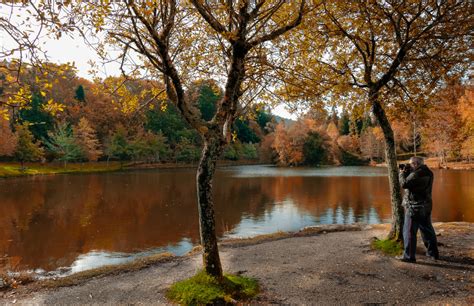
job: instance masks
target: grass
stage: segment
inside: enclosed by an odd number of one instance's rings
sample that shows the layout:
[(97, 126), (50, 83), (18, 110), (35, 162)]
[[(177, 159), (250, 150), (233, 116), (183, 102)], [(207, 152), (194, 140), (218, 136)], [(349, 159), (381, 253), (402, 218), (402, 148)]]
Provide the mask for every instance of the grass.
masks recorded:
[(71, 173), (83, 173), (94, 172), (115, 171), (120, 169), (120, 164), (115, 162), (108, 165), (106, 163), (96, 162), (94, 163), (70, 163), (65, 167), (59, 164), (47, 164), (31, 163), (25, 164), (26, 168), (22, 170), (20, 163), (0, 163), (0, 177), (6, 178), (7, 177), (12, 177), (36, 175)]
[(381, 239), (383, 240), (378, 239), (374, 239), (371, 243), (372, 248), (375, 249), (379, 250), (388, 255), (394, 256), (402, 254), (403, 248), (400, 242), (394, 240), (388, 239)]
[(246, 277), (226, 274), (221, 281), (201, 271), (192, 277), (174, 284), (167, 293), (167, 297), (172, 301), (180, 304), (191, 305), (197, 305), (223, 303), (234, 303), (237, 301), (243, 301), (248, 300), (254, 297), (258, 294), (259, 290), (258, 282), (254, 279)]

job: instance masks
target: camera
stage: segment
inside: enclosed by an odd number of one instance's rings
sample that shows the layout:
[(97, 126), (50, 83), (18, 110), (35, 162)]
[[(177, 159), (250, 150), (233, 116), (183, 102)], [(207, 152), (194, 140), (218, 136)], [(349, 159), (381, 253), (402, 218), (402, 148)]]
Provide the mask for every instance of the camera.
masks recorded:
[(411, 165), (409, 164), (399, 164), (399, 169), (405, 172), (411, 172), (412, 168), (411, 170)]

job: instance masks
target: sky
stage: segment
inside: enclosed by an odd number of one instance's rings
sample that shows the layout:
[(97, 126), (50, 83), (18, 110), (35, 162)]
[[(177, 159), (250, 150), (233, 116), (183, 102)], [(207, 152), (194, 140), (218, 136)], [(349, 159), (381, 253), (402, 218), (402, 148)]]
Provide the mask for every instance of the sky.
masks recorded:
[[(94, 50), (86, 45), (82, 37), (72, 37), (64, 34), (59, 40), (54, 39), (43, 36), (41, 40), (44, 44), (42, 48), (46, 53), (49, 61), (57, 64), (66, 62), (73, 63), (78, 70), (78, 76), (87, 79), (92, 79), (92, 77), (88, 71), (91, 69), (89, 62), (94, 60), (97, 64), (101, 62)], [(109, 64), (99, 67), (99, 76), (103, 77), (108, 76), (115, 76), (120, 75), (119, 65), (116, 63), (109, 63)], [(281, 117), (287, 118), (295, 120), (297, 118), (297, 114), (292, 114), (286, 109), (285, 105), (281, 104), (272, 109), (272, 113)], [(0, 37), (1, 47), (8, 48), (12, 43), (9, 37), (3, 33), (0, 27)], [(8, 7), (0, 4), (0, 13), (4, 18), (8, 13)]]

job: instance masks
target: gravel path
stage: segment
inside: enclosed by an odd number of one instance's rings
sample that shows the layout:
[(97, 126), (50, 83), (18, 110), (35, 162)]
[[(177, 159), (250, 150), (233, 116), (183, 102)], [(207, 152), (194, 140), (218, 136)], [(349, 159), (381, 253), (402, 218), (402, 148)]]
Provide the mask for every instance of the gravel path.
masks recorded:
[[(241, 246), (226, 245), (221, 247), (221, 258), (225, 272), (238, 273), (257, 278), (262, 286), (262, 293), (255, 299), (256, 303), (299, 304), (317, 303), (322, 304), (376, 304), (380, 303), (421, 304), (436, 304), (441, 303), (474, 304), (474, 224), (466, 223), (449, 223), (435, 225), (439, 236), (441, 260), (434, 262), (427, 259), (423, 254), (422, 247), (416, 264), (400, 262), (370, 249), (370, 241), (373, 236), (384, 237), (387, 232), (386, 226), (369, 227), (361, 231), (334, 232), (303, 237), (294, 237)], [(130, 303), (138, 304), (167, 303), (164, 295), (167, 288), (174, 282), (190, 276), (201, 267), (201, 259), (199, 253), (160, 263), (142, 270), (103, 277), (97, 277), (79, 285), (27, 293), (21, 290), (4, 292), (2, 303), (55, 304), (83, 304), (104, 303), (112, 305)]]

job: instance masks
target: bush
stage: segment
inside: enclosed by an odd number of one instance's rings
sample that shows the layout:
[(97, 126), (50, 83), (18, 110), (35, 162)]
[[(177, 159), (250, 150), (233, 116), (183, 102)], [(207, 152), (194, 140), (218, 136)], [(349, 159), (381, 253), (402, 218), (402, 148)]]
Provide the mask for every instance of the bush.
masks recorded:
[(255, 144), (247, 143), (248, 144), (243, 144), (242, 149), (242, 158), (247, 159), (258, 159), (258, 155), (257, 148)]
[(224, 151), (223, 156), (225, 159), (230, 160), (234, 160), (234, 161), (239, 159), (239, 155), (237, 150), (236, 149), (234, 145), (228, 145)]

